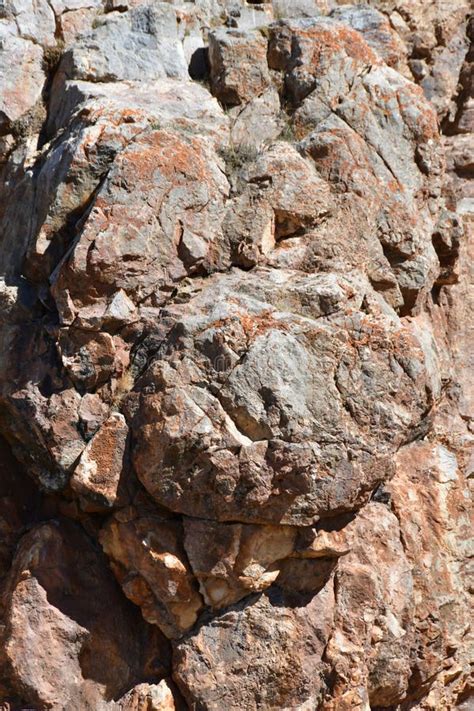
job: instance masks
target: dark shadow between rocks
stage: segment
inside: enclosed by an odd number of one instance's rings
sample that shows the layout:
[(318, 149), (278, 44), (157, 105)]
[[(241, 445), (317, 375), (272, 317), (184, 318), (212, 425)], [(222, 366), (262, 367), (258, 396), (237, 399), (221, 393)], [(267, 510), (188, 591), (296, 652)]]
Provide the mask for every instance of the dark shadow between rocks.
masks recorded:
[(280, 565), (280, 573), (274, 585), (283, 591), (286, 599), (284, 605), (292, 607), (304, 607), (325, 587), (337, 565), (338, 557), (322, 557), (320, 558), (308, 558), (304, 559), (288, 558)]
[(192, 79), (198, 81), (203, 81), (209, 78), (209, 69), (208, 50), (206, 47), (202, 47), (195, 50), (191, 57), (188, 68), (189, 74)]

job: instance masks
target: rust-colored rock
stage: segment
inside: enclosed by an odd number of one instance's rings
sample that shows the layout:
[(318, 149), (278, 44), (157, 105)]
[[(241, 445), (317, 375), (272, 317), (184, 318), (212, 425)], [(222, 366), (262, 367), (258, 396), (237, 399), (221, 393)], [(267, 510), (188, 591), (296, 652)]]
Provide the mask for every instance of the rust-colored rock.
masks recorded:
[[(169, 311), (177, 325), (170, 333), (166, 354), (149, 368), (133, 425), (135, 441), (133, 460), (139, 478), (157, 502), (179, 513), (213, 520), (307, 525), (331, 514), (351, 510), (367, 500), (370, 491), (390, 475), (391, 453), (417, 429), (440, 389), (434, 372), (429, 372), (426, 347), (398, 320), (383, 316), (374, 304), (374, 313), (356, 314), (353, 309), (370, 287), (343, 279), (328, 284), (323, 275), (299, 275), (282, 269), (275, 274), (262, 270), (256, 280), (236, 272), (207, 280), (197, 296)], [(185, 342), (188, 350), (187, 358), (181, 357)]]
[(86, 499), (90, 497), (98, 503), (102, 503), (109, 507), (121, 501), (120, 497), (124, 495), (125, 480), (128, 473), (127, 457), (128, 437), (129, 431), (124, 418), (120, 413), (113, 413), (94, 435), (83, 451), (70, 480), (71, 488)]
[(267, 43), (265, 37), (258, 30), (253, 32), (244, 32), (232, 29), (227, 31), (219, 30), (211, 34), (209, 38), (209, 57), (211, 72), (212, 91), (222, 103), (229, 105), (241, 104), (262, 93), (270, 84), (270, 76), (267, 63)]
[(416, 698), (428, 691), (427, 708), (449, 708), (450, 698), (462, 695), (469, 676), (469, 652), (466, 643), (470, 638), (470, 622), (472, 610), (467, 587), (470, 575), (469, 560), (472, 556), (472, 518), (471, 493), (461, 464), (452, 450), (438, 442), (417, 442), (402, 450), (397, 459), (397, 473), (388, 487), (394, 510), (398, 516), (407, 557), (412, 567), (414, 604), (414, 629), (417, 650), (410, 693)]
[(292, 554), (297, 533), (296, 528), (280, 526), (251, 526), (240, 524), (214, 524), (198, 519), (184, 519), (184, 546), (194, 574), (199, 582), (206, 604), (215, 609), (227, 607), (253, 592), (259, 592), (267, 588), (279, 579), (280, 563)]
[(140, 684), (135, 687), (124, 697), (119, 701), (118, 708), (122, 711), (175, 711), (176, 707), (172, 689), (164, 678), (159, 684)]
[(365, 4), (326, 0), (171, 0), (5, 0), (0, 12), (0, 708), (10, 711), (221, 711), (225, 709), (265, 711), (472, 711), (472, 594), (473, 348), (472, 338), (473, 182), (473, 27), (468, 0), (372, 0)]

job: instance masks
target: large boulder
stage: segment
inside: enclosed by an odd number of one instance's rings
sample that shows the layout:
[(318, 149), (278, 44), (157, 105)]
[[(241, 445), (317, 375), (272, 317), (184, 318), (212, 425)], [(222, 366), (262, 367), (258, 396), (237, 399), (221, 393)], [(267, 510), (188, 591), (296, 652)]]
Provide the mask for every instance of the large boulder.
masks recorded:
[(374, 313), (357, 313), (364, 298), (374, 298), (370, 285), (357, 277), (329, 280), (323, 275), (306, 276), (282, 270), (254, 272), (250, 278), (238, 270), (206, 281), (195, 297), (167, 308), (170, 329), (157, 358), (139, 384), (143, 391), (134, 419), (134, 464), (139, 478), (159, 503), (178, 512), (210, 519), (254, 522), (304, 524), (360, 506), (379, 482), (389, 476), (392, 453), (417, 430), (440, 390), (427, 371), (423, 347), (395, 315), (384, 315), (374, 301)]

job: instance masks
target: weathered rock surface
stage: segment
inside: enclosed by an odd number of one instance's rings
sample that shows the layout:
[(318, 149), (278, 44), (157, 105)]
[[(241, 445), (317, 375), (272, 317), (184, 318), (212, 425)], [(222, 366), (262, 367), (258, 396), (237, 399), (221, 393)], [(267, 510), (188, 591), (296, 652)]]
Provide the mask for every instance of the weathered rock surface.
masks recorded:
[(127, 474), (127, 463), (128, 435), (129, 431), (124, 418), (120, 413), (112, 413), (110, 417), (106, 420), (85, 447), (70, 480), (70, 485), (73, 490), (86, 498), (89, 496), (106, 506), (112, 506), (119, 501)]
[(19, 709), (157, 711), (244, 709), (320, 711), (468, 711), (472, 706), (472, 522), (472, 243), (473, 27), (467, 0), (375, 0), (353, 5), (333, 0), (178, 0), (151, 3), (140, 0), (8, 0), (0, 9), (0, 708)]
[[(12, 696), (19, 696), (24, 702), (55, 709), (102, 708), (107, 700), (111, 701), (148, 673), (163, 673), (166, 668), (166, 647), (121, 596), (103, 558), (79, 528), (67, 521), (40, 524), (22, 538), (3, 590), (4, 621), (1, 660), (2, 679), (12, 691)], [(164, 656), (153, 663), (152, 659), (160, 650)]]
[(2, 133), (10, 129), (29, 112), (33, 112), (36, 105), (40, 102), (43, 85), (45, 78), (42, 68), (43, 53), (41, 47), (23, 38), (8, 35), (0, 37), (0, 53), (2, 64), (2, 73), (0, 81), (0, 129)]
[(164, 519), (154, 515), (141, 516), (133, 508), (116, 514), (114, 519), (108, 522), (101, 532), (100, 539), (103, 549), (112, 561), (114, 570), (127, 596), (142, 608), (143, 615), (147, 621), (156, 624), (171, 638), (177, 637), (184, 631), (193, 626), (202, 607), (202, 601), (197, 589), (181, 543), (182, 537), (180, 522)]
[(321, 696), (323, 667), (322, 657), (331, 622), (331, 613), (333, 594), (332, 585), (305, 604), (301, 601), (296, 607), (279, 591), (257, 597), (252, 597), (202, 625), (195, 633), (176, 644), (174, 655), (175, 678), (188, 704), (196, 703), (203, 708), (216, 709), (225, 706), (232, 709), (244, 708), (293, 708), (296, 698), (299, 706), (316, 707)]
[(117, 706), (122, 711), (174, 711), (178, 707), (175, 703), (175, 696), (167, 680), (163, 679), (157, 684), (141, 684), (136, 686), (120, 700)]
[[(133, 425), (135, 443), (133, 459), (138, 476), (155, 499), (175, 511), (208, 519), (309, 525), (322, 517), (354, 509), (364, 501), (376, 485), (390, 475), (391, 453), (416, 429), (429, 410), (439, 385), (427, 376), (422, 348), (408, 331), (401, 329), (396, 317), (354, 316), (352, 300), (360, 303), (364, 297), (348, 279), (331, 282), (324, 275), (304, 276), (281, 270), (277, 272), (257, 272), (249, 279), (236, 272), (206, 280), (206, 288), (182, 307), (167, 307), (176, 324), (162, 347), (171, 353), (156, 361), (144, 376), (143, 391)], [(186, 317), (178, 318), (184, 307)]]
[(81, 37), (73, 47), (64, 54), (59, 70), (69, 79), (79, 79), (98, 82), (128, 80), (151, 80), (166, 76), (173, 77), (186, 76), (187, 72), (182, 46), (178, 41), (176, 12), (166, 3), (158, 3), (152, 6), (140, 6), (127, 13), (109, 13), (97, 21), (97, 27), (88, 34)]

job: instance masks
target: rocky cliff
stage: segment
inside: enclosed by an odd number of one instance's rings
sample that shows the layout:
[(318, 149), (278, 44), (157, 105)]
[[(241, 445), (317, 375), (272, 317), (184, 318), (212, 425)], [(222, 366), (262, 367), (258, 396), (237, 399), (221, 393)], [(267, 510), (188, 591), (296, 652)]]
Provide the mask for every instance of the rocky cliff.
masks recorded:
[(472, 323), (474, 60), (469, 0), (376, 0), (350, 6), (334, 0), (174, 0), (2, 0), (0, 15), (0, 709), (123, 711), (354, 711), (469, 711), (474, 705), (469, 564), (473, 544), (469, 484), (473, 469)]

